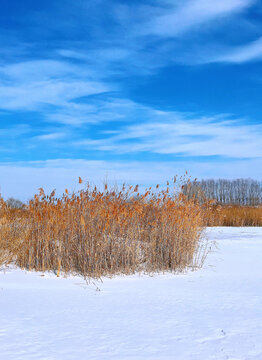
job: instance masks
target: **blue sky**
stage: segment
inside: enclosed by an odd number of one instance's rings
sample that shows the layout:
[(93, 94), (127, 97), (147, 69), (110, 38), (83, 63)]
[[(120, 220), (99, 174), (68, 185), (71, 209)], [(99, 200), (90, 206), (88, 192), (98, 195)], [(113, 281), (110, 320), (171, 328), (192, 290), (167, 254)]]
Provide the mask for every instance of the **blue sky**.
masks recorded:
[(73, 188), (78, 176), (94, 182), (109, 180), (147, 185), (164, 181), (187, 170), (192, 177), (204, 178), (217, 177), (229, 178), (250, 177), (262, 180), (262, 110), (261, 101), (262, 79), (262, 3), (255, 0), (142, 0), (138, 1), (110, 0), (37, 0), (2, 0), (0, 6), (0, 175), (0, 190), (4, 196), (29, 197), (41, 186), (60, 190), (69, 186)]

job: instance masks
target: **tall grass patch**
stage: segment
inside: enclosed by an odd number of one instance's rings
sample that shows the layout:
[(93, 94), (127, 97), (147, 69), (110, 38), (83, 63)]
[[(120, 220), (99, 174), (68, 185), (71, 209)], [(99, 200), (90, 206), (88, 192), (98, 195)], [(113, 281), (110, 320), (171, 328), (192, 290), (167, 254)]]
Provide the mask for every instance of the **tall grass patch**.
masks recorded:
[(5, 263), (12, 262), (22, 268), (40, 271), (54, 271), (59, 276), (60, 272), (80, 274), (86, 277), (97, 278), (119, 274), (132, 274), (139, 271), (147, 273), (170, 271), (176, 272), (199, 267), (203, 264), (207, 251), (207, 245), (201, 237), (206, 217), (206, 207), (200, 204), (194, 199), (187, 199), (181, 191), (177, 191), (168, 184), (164, 190), (160, 190), (158, 185), (141, 193), (138, 186), (132, 187), (123, 185), (120, 190), (109, 188), (106, 184), (102, 190), (88, 185), (81, 191), (70, 194), (67, 189), (62, 196), (57, 198), (54, 191), (49, 195), (45, 195), (43, 188), (24, 209), (12, 209), (1, 198), (0, 209), (0, 262)]
[(210, 207), (210, 211), (207, 214), (207, 218), (206, 225), (209, 226), (262, 226), (262, 206), (247, 206), (227, 205), (222, 206), (216, 206)]

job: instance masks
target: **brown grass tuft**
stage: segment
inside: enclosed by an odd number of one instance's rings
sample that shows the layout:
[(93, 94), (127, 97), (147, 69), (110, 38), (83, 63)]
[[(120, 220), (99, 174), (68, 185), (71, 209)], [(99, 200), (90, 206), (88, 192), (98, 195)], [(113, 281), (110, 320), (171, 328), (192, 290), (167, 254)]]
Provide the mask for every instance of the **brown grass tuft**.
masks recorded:
[[(188, 199), (180, 192), (174, 192), (167, 182), (167, 188), (156, 193), (149, 189), (140, 195), (138, 186), (127, 188), (124, 184), (121, 190), (109, 189), (106, 184), (103, 191), (99, 191), (96, 187), (92, 188), (88, 185), (84, 190), (70, 195), (67, 189), (61, 198), (56, 198), (54, 190), (48, 197), (42, 188), (24, 210), (10, 209), (2, 198), (0, 205), (0, 264), (13, 262), (22, 268), (44, 271), (48, 270), (55, 271), (59, 277), (60, 272), (81, 274), (86, 277), (98, 278), (105, 275), (130, 274), (140, 271), (148, 273), (163, 271), (180, 271), (201, 266), (206, 255), (207, 248), (201, 240), (201, 236), (206, 216), (206, 208), (193, 199)], [(83, 179), (79, 178), (79, 184)]]
[(262, 226), (262, 206), (247, 206), (227, 205), (222, 206), (212, 206), (209, 210), (206, 223), (207, 226)]

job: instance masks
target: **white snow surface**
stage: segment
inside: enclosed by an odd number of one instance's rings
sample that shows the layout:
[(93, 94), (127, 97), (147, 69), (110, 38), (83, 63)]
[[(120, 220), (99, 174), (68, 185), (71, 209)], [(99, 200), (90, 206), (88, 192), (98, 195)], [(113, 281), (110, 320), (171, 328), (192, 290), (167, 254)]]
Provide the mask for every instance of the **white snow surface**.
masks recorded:
[(35, 359), (48, 360), (91, 359), (165, 360), (174, 359), (209, 360), (213, 359), (242, 360), (262, 360), (262, 228), (226, 228), (218, 227), (206, 229), (209, 240), (216, 240), (216, 246), (209, 255), (204, 266), (201, 270), (180, 275), (169, 274), (149, 276), (143, 275), (126, 276), (103, 279), (103, 283), (97, 282), (89, 285), (80, 277), (57, 278), (51, 274), (23, 271), (19, 269), (11, 268), (0, 270), (0, 360), (28, 360)]

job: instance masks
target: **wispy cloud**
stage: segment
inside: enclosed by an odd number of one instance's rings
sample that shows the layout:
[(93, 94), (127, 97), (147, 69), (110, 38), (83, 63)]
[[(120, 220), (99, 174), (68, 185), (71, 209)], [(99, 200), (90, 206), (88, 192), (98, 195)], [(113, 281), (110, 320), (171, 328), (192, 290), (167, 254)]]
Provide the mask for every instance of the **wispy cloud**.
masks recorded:
[[(167, 37), (171, 37), (180, 35), (192, 29), (231, 15), (242, 11), (251, 6), (255, 2), (252, 0), (217, 0), (213, 1), (207, 0), (186, 0), (188, 1), (178, 2), (177, 6), (172, 5), (167, 6), (166, 13), (159, 16), (157, 16), (148, 23), (142, 33), (147, 34), (152, 34)], [(200, 28), (197, 30), (204, 30)]]
[[(235, 158), (237, 159), (262, 157), (262, 148), (261, 144), (262, 130), (262, 124), (247, 124), (247, 119), (239, 119), (227, 114), (219, 114), (215, 116), (203, 116), (196, 114), (161, 110), (134, 102), (127, 99), (120, 99), (107, 96), (88, 104), (74, 104), (60, 108), (60, 113), (56, 110), (47, 116), (48, 121), (55, 125), (44, 131), (40, 128), (37, 134), (33, 134), (27, 139), (33, 147), (44, 141), (55, 142), (56, 146), (69, 148), (76, 154), (90, 151), (97, 154), (108, 154), (106, 157), (130, 154), (155, 154), (164, 155), (169, 162), (173, 156), (188, 158), (197, 158), (202, 157), (207, 159), (211, 157)], [(100, 123), (110, 123), (110, 127), (96, 127)], [(23, 137), (23, 133), (17, 133), (17, 138)], [(20, 131), (25, 131), (24, 127), (20, 127)]]
[[(225, 51), (225, 53), (213, 59), (214, 62), (219, 62), (238, 63), (238, 64), (250, 61), (257, 60), (261, 60), (262, 58), (262, 37), (260, 37), (260, 38), (250, 43), (239, 46), (233, 48), (229, 51)], [(212, 58), (211, 57), (210, 62), (212, 62)]]
[(194, 56), (191, 56), (191, 52), (187, 51), (176, 56), (173, 61), (181, 64), (194, 65), (204, 65), (213, 63), (236, 64), (242, 64), (250, 62), (258, 61), (262, 61), (262, 36), (248, 43), (244, 43), (240, 45), (216, 44), (209, 43), (209, 45), (200, 47), (194, 47)]
[(78, 127), (87, 124), (94, 124), (108, 122), (134, 121), (137, 117), (140, 110), (143, 106), (137, 104), (131, 100), (123, 99), (105, 95), (101, 98), (87, 99), (82, 103), (71, 102), (64, 106), (52, 111), (52, 113), (46, 115), (47, 120), (67, 125), (70, 125)]
[(34, 137), (35, 140), (46, 141), (52, 141), (60, 139), (65, 137), (66, 135), (66, 133), (62, 132), (52, 132), (54, 133), (50, 133), (36, 136), (37, 137)]
[(102, 139), (89, 139), (78, 141), (76, 145), (98, 150), (119, 153), (139, 153), (144, 152), (171, 155), (177, 155), (199, 157), (222, 156), (236, 158), (249, 158), (262, 156), (262, 148), (261, 143), (262, 129), (262, 125), (245, 125), (243, 121), (229, 119), (228, 116), (210, 117), (201, 118), (193, 115), (193, 114), (186, 116), (187, 114), (158, 111), (144, 107), (142, 118), (150, 118), (150, 122), (144, 122), (139, 124), (124, 126), (114, 134)]
[(18, 63), (0, 68), (0, 78), (3, 82), (0, 86), (0, 108), (10, 110), (39, 110), (44, 106), (48, 105), (61, 106), (67, 106), (71, 100), (79, 97), (97, 94), (112, 90), (110, 85), (98, 80), (94, 80), (87, 70), (86, 73), (83, 69), (71, 64), (63, 62), (46, 60), (39, 60), (26, 62)]
[[(175, 63), (197, 65), (212, 62), (230, 61), (231, 51), (241, 52), (241, 48), (234, 48), (235, 44), (224, 40), (228, 37), (227, 33), (232, 31), (231, 25), (235, 23), (235, 28), (242, 27), (242, 31), (252, 34), (251, 26), (244, 19), (244, 13), (257, 4), (257, 0), (217, 0), (213, 1), (205, 0), (186, 0), (182, 2), (164, 1), (158, 1), (153, 4), (132, 4), (125, 5), (113, 2), (110, 14), (110, 19), (114, 25), (110, 31), (105, 32), (100, 29), (96, 43), (91, 42), (87, 45), (86, 41), (70, 42), (68, 48), (57, 49), (56, 53), (68, 61), (73, 59), (84, 64), (83, 69), (90, 69), (98, 78), (103, 74), (108, 78), (120, 77), (128, 75), (150, 75), (157, 72), (161, 68)], [(213, 36), (219, 30), (223, 41), (221, 45), (220, 39)], [(234, 39), (238, 37), (237, 29), (233, 29)], [(255, 42), (254, 47), (259, 46)], [(248, 50), (256, 52), (255, 49)], [(250, 60), (248, 55), (246, 61)]]

